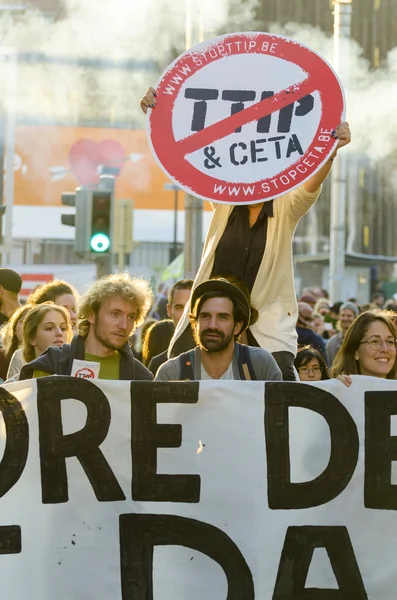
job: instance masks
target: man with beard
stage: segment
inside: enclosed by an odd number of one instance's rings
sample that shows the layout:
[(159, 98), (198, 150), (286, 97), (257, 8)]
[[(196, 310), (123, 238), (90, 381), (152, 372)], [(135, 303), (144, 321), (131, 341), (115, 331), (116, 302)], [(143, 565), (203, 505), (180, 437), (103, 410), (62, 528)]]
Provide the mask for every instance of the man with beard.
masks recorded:
[(106, 276), (95, 282), (82, 297), (79, 307), (78, 335), (74, 337), (70, 345), (65, 343), (62, 347), (50, 347), (38, 358), (23, 367), (20, 374), (20, 380), (47, 375), (69, 375), (77, 377), (119, 380), (153, 380), (153, 375), (133, 356), (128, 340), (135, 328), (140, 326), (144, 320), (152, 302), (152, 295), (147, 281), (139, 278), (131, 278), (127, 273)]
[(246, 346), (237, 342), (238, 337), (246, 330), (250, 323), (251, 313), (249, 299), (241, 289), (221, 277), (202, 282), (193, 291), (190, 302), (190, 320), (196, 344), (196, 348), (164, 363), (158, 371), (155, 379), (161, 381), (184, 380), (209, 380), (214, 379), (237, 380), (282, 380), (281, 372), (275, 360), (269, 352), (262, 348)]

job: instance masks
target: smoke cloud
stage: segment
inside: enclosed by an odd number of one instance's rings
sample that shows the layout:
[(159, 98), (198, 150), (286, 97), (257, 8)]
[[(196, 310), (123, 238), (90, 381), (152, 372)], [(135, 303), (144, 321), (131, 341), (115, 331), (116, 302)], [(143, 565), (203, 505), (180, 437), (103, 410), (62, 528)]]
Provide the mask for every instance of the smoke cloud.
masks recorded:
[[(367, 155), (376, 162), (391, 155), (397, 148), (397, 120), (395, 116), (395, 98), (397, 98), (397, 47), (389, 52), (386, 62), (380, 69), (372, 70), (369, 62), (363, 58), (363, 51), (357, 42), (351, 39), (348, 43), (349, 54), (348, 61), (349, 66), (347, 82), (345, 88), (347, 111), (346, 116), (352, 131), (352, 142), (348, 150)], [(270, 32), (292, 38), (308, 46), (317, 52), (333, 65), (333, 38), (316, 28), (296, 23), (289, 23), (283, 27), (276, 24), (272, 25)]]
[[(257, 0), (249, 0), (242, 3), (231, 0), (148, 0), (144, 2), (120, 0), (65, 0), (63, 16), (57, 20), (51, 20), (34, 10), (28, 10), (16, 19), (5, 13), (0, 20), (1, 47), (13, 49), (18, 53), (41, 54), (51, 57), (63, 58), (65, 62), (29, 63), (21, 59), (18, 68), (18, 92), (15, 99), (17, 114), (33, 120), (47, 120), (55, 122), (106, 122), (142, 127), (142, 115), (138, 106), (139, 99), (147, 86), (154, 83), (164, 68), (178, 55), (185, 50), (186, 28), (191, 32), (191, 44), (197, 43), (200, 36), (209, 39), (223, 30), (236, 31), (243, 25), (250, 28)], [(87, 59), (123, 63), (127, 68), (101, 68), (87, 63)], [(2, 90), (7, 84), (7, 67), (3, 65)], [(85, 59), (81, 66), (77, 66), (69, 59)]]
[[(196, 43), (200, 37), (207, 39), (226, 32), (255, 30), (259, 27), (255, 20), (255, 9), (259, 0), (150, 0), (144, 2), (120, 0), (65, 0), (61, 19), (52, 20), (33, 10), (28, 10), (16, 18), (4, 13), (0, 20), (1, 48), (13, 48), (17, 53), (36, 54), (62, 58), (64, 62), (29, 62), (21, 60), (18, 67), (18, 84), (16, 97), (12, 99), (16, 107), (17, 115), (31, 120), (68, 123), (106, 123), (141, 128), (143, 123), (138, 101), (147, 86), (153, 84), (166, 66), (185, 49), (186, 28), (191, 29), (191, 44)], [(349, 81), (346, 86), (347, 104), (347, 117), (353, 132), (351, 150), (368, 154), (379, 161), (396, 150), (397, 128), (394, 105), (397, 94), (397, 48), (392, 50), (382, 68), (374, 71), (363, 57), (360, 46), (351, 40)], [(315, 27), (294, 23), (282, 26), (273, 24), (269, 32), (287, 36), (304, 43), (318, 52), (333, 64), (333, 39)], [(7, 96), (7, 66), (1, 65), (0, 91), (2, 103)], [(97, 59), (107, 64), (109, 68), (98, 68)], [(80, 65), (73, 64), (72, 59), (85, 59)]]

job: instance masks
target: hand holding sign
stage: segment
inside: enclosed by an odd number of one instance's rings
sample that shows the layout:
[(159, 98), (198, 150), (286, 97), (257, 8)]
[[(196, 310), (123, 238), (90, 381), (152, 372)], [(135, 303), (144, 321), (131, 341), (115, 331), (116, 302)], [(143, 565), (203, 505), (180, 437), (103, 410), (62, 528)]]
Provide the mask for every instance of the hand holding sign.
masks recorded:
[(144, 96), (141, 98), (140, 103), (141, 108), (146, 115), (148, 108), (154, 108), (156, 103), (156, 93), (154, 88), (153, 87), (149, 87)]
[(344, 146), (350, 143), (351, 139), (351, 135), (349, 125), (347, 122), (343, 122), (336, 128), (334, 137), (338, 139), (338, 144), (336, 148), (336, 152), (337, 151)]

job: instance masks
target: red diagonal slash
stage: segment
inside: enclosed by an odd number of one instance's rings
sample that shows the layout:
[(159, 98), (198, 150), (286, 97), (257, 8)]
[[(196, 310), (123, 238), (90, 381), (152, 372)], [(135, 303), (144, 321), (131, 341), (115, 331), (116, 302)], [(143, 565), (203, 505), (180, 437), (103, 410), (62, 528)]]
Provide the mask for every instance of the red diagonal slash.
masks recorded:
[(311, 77), (307, 77), (306, 79), (283, 90), (270, 97), (263, 100), (239, 112), (201, 130), (177, 142), (176, 146), (182, 155), (186, 155), (207, 146), (224, 137), (233, 133), (235, 129), (279, 110), (285, 107), (311, 93), (316, 89), (311, 81)]

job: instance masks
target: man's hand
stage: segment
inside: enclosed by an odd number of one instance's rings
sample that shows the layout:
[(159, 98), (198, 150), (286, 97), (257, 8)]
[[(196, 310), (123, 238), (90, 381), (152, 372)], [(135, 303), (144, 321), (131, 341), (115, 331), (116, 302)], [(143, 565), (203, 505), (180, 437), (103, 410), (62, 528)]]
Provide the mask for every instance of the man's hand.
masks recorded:
[(154, 88), (153, 87), (149, 87), (145, 94), (141, 99), (140, 102), (140, 106), (142, 110), (146, 115), (148, 108), (155, 108), (156, 102), (156, 93)]

